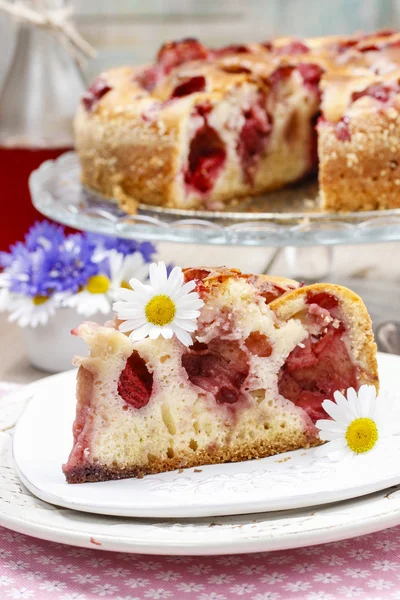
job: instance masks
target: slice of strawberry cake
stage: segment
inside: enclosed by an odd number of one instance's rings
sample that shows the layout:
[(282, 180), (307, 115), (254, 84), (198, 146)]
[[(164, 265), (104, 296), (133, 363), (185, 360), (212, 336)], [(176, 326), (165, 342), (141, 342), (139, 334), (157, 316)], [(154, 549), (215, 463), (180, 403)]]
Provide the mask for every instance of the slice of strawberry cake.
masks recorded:
[[(120, 303), (116, 306), (119, 319), (107, 326), (84, 322), (73, 332), (85, 340), (90, 350), (90, 357), (78, 357), (77, 408), (72, 452), (63, 468), (68, 482), (73, 483), (123, 478), (206, 464), (259, 458), (286, 451), (321, 444), (314, 422), (325, 415), (321, 403), (326, 398), (333, 398), (334, 391), (369, 384), (378, 385), (376, 350), (369, 316), (361, 299), (348, 289), (331, 284), (317, 284), (304, 287), (293, 281), (279, 278), (241, 274), (238, 270), (202, 268), (185, 270), (182, 291), (193, 290), (187, 298), (179, 296), (179, 273), (172, 276), (171, 298), (176, 300), (176, 312), (167, 295), (160, 293), (149, 300), (150, 286), (142, 286), (137, 292), (147, 298), (144, 315), (159, 329), (151, 329), (137, 306), (127, 306), (123, 321)], [(124, 298), (136, 292), (135, 280), (131, 280), (135, 290), (124, 290)], [(192, 327), (187, 326), (185, 333), (185, 318), (192, 318)], [(129, 334), (135, 324), (137, 329)]]

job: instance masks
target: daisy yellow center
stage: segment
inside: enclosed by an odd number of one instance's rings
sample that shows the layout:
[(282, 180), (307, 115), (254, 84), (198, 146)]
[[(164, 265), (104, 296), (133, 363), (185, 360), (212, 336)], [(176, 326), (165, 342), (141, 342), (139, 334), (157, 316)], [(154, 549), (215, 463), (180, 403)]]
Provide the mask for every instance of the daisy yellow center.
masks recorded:
[(95, 294), (102, 294), (107, 292), (109, 288), (110, 284), (109, 278), (104, 275), (95, 275), (90, 277), (87, 283), (86, 288), (90, 293)]
[(49, 300), (50, 299), (46, 296), (38, 295), (34, 297), (33, 297), (32, 301), (35, 306), (38, 306), (43, 304)]
[(172, 322), (176, 313), (176, 307), (174, 302), (166, 295), (156, 295), (146, 304), (145, 311), (146, 317), (149, 322), (155, 325), (164, 326)]
[(129, 283), (129, 282), (124, 280), (124, 281), (121, 282), (121, 288), (130, 289), (132, 289)]
[(375, 423), (372, 419), (363, 417), (353, 420), (348, 427), (345, 435), (347, 443), (350, 449), (356, 453), (363, 453), (372, 449), (378, 440), (378, 431)]

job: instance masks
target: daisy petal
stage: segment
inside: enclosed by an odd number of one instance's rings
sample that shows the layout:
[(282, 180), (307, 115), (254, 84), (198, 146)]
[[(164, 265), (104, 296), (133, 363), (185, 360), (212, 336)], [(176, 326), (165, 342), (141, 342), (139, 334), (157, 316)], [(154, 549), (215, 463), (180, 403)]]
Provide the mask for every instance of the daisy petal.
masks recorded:
[(165, 264), (161, 261), (157, 263), (152, 263), (149, 268), (149, 272), (150, 284), (154, 291), (158, 292), (161, 288), (165, 288), (167, 281), (167, 272)]
[[(144, 284), (142, 282), (135, 278), (131, 278), (129, 281), (129, 285), (131, 286), (132, 290), (128, 290), (129, 292), (133, 291), (134, 293), (139, 294), (146, 296), (152, 293), (152, 288), (150, 285)], [(124, 289), (126, 288), (121, 288)]]
[(374, 414), (375, 410), (376, 402), (376, 388), (372, 385), (362, 385), (358, 392), (358, 398), (361, 405), (361, 411), (363, 416), (368, 417)]
[(119, 288), (117, 292), (118, 299), (122, 301), (129, 302), (135, 302), (136, 296), (137, 298), (137, 294), (135, 291), (127, 289), (128, 288)]
[(326, 454), (339, 451), (344, 449), (347, 447), (347, 443), (345, 439), (344, 438), (336, 440), (330, 441), (323, 446), (324, 452)]
[(322, 402), (322, 406), (326, 413), (336, 421), (342, 423), (346, 423), (353, 419), (354, 417), (346, 407), (344, 411), (338, 404), (330, 400), (325, 400)]
[(358, 411), (354, 411), (344, 395), (339, 391), (334, 392), (334, 399), (341, 412), (343, 416), (347, 420), (351, 418), (353, 419), (358, 417)]
[(149, 338), (153, 340), (157, 339), (161, 334), (162, 332), (162, 327), (153, 325), (154, 324), (150, 324), (151, 326), (151, 328), (149, 334)]
[(347, 399), (348, 407), (349, 409), (356, 418), (362, 417), (363, 416), (361, 408), (361, 404), (358, 399), (357, 393), (353, 387), (349, 387), (347, 391)]
[(164, 339), (170, 339), (173, 337), (173, 333), (174, 333), (171, 327), (163, 327), (161, 330), (161, 334)]
[(177, 312), (177, 317), (181, 319), (188, 320), (196, 319), (200, 316), (200, 312), (196, 310), (182, 310), (178, 309)]
[(317, 428), (325, 431), (340, 432), (345, 432), (346, 428), (346, 426), (333, 420), (334, 419), (320, 419), (322, 420), (317, 420), (316, 424), (315, 424)]
[(129, 319), (127, 320), (122, 322), (119, 326), (119, 330), (124, 333), (130, 332), (136, 329), (138, 329), (144, 326), (147, 322), (145, 319), (139, 320), (133, 320)]
[(189, 333), (186, 331), (178, 327), (174, 327), (174, 332), (178, 340), (184, 345), (188, 347), (193, 343), (192, 339)]
[(195, 289), (196, 285), (196, 283), (192, 280), (183, 285), (179, 291), (178, 296), (178, 298), (187, 295)]
[(149, 323), (146, 323), (146, 324), (130, 333), (129, 338), (132, 342), (140, 341), (148, 336), (153, 326)]
[[(183, 310), (198, 310), (204, 306), (204, 302), (200, 299), (197, 297), (198, 298), (183, 297), (185, 298), (180, 298), (175, 300), (176, 306)], [(189, 296), (193, 295), (195, 294), (189, 294), (191, 295)]]
[(184, 279), (183, 274), (181, 268), (176, 266), (172, 270), (168, 278), (168, 281), (166, 287), (166, 292), (173, 298), (175, 294), (177, 294), (182, 288)]
[(173, 322), (179, 327), (187, 331), (191, 331), (192, 332), (196, 331), (197, 327), (196, 323), (190, 320), (183, 319), (176, 317)]
[(330, 431), (323, 429), (322, 428), (319, 432), (319, 436), (322, 441), (331, 441), (339, 439), (343, 439), (343, 433), (341, 432), (336, 432)]

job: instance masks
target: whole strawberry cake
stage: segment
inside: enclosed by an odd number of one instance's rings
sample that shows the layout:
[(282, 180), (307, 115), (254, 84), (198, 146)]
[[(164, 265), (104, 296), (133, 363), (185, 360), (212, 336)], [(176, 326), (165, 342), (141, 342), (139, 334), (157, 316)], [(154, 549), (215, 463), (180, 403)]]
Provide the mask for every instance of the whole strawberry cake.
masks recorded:
[(331, 211), (369, 210), (400, 207), (400, 119), (400, 35), (392, 30), (377, 33), (307, 39), (282, 38), (269, 41), (211, 49), (194, 39), (166, 43), (160, 50), (154, 64), (141, 67), (121, 67), (102, 73), (84, 95), (75, 120), (75, 136), (83, 184), (111, 198), (117, 198), (125, 211), (135, 213), (138, 202), (172, 208), (219, 209), (234, 199), (281, 188), (319, 169), (321, 208)]

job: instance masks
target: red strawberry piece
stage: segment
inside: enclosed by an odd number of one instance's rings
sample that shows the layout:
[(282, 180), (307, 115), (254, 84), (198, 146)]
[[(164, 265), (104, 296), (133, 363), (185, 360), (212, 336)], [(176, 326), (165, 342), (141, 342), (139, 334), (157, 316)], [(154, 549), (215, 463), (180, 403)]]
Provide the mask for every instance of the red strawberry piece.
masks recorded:
[(172, 93), (172, 98), (182, 97), (189, 95), (193, 93), (200, 92), (204, 91), (206, 87), (206, 80), (204, 76), (194, 76), (184, 81), (175, 87)]
[(144, 360), (137, 352), (133, 352), (128, 359), (125, 367), (120, 376), (118, 383), (118, 392), (125, 402), (138, 410), (148, 404), (152, 392), (153, 376), (149, 371)]
[(82, 98), (82, 102), (86, 110), (90, 111), (97, 102), (108, 92), (113, 88), (108, 84), (104, 78), (98, 76), (88, 90), (83, 94)]
[(280, 55), (285, 54), (295, 55), (307, 53), (310, 51), (309, 47), (300, 40), (295, 40), (285, 45), (275, 49), (275, 52)]
[(188, 38), (178, 41), (168, 42), (162, 46), (158, 53), (157, 58), (158, 63), (163, 67), (165, 73), (167, 74), (174, 68), (186, 62), (201, 59), (206, 59), (208, 56), (208, 51), (206, 47), (197, 40), (193, 38)]

